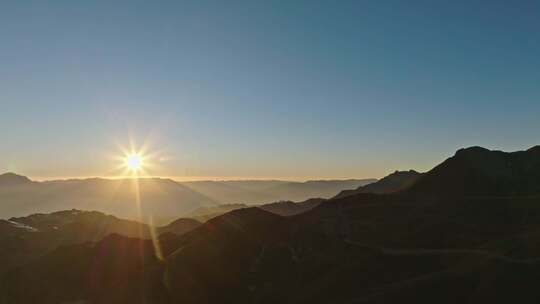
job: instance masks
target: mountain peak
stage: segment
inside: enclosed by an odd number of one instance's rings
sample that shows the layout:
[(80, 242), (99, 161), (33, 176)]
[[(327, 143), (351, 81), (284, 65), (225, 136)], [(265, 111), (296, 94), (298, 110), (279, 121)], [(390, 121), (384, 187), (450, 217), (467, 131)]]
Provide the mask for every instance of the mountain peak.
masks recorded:
[(535, 145), (537, 146), (534, 146), (528, 149), (527, 152), (532, 153), (540, 153), (540, 145)]
[(8, 172), (0, 175), (0, 186), (5, 185), (11, 186), (13, 185), (29, 183), (32, 181), (27, 177), (10, 172)]
[(414, 192), (434, 195), (453, 196), (520, 196), (540, 194), (540, 146), (535, 146), (525, 151), (507, 152), (486, 149), (481, 147), (472, 147), (458, 150), (454, 156), (449, 158), (424, 175), (412, 188)]
[(493, 152), (488, 149), (478, 146), (470, 146), (472, 147), (462, 148), (456, 151), (455, 156), (464, 155), (477, 154)]
[(410, 169), (411, 170), (401, 171), (397, 170), (385, 177), (386, 178), (388, 178), (394, 176), (404, 176), (413, 175), (417, 175), (422, 174), (414, 170)]

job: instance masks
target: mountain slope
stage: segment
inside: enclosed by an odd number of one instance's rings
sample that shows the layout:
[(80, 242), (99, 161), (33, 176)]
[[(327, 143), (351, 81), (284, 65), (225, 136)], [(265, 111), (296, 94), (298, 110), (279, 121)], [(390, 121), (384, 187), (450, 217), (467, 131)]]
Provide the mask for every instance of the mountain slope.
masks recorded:
[(157, 232), (158, 234), (169, 233), (179, 234), (180, 235), (193, 230), (201, 225), (201, 222), (198, 221), (194, 219), (188, 218), (181, 218), (172, 222), (165, 226), (159, 227), (157, 228)]
[(158, 286), (160, 279), (155, 273), (161, 274), (159, 261), (154, 253), (152, 242), (133, 238), (128, 238), (113, 234), (94, 244), (89, 243), (69, 245), (58, 248), (30, 262), (24, 266), (13, 269), (0, 278), (0, 303), (44, 303), (48, 304), (65, 303), (144, 303), (156, 281)]
[(385, 193), (390, 193), (400, 191), (408, 188), (418, 180), (422, 174), (417, 172), (413, 170), (407, 171), (397, 171), (375, 182), (357, 188), (353, 190), (345, 190), (341, 192), (333, 198), (341, 198), (352, 195), (360, 193), (376, 193), (380, 194)]
[(145, 239), (150, 238), (149, 227), (137, 222), (121, 219), (98, 212), (92, 211), (82, 211), (73, 209), (49, 214), (34, 214), (29, 216), (0, 221), (0, 258), (3, 262), (0, 266), (0, 273), (12, 267), (26, 263), (61, 246), (73, 244), (79, 244), (98, 241), (112, 233)]

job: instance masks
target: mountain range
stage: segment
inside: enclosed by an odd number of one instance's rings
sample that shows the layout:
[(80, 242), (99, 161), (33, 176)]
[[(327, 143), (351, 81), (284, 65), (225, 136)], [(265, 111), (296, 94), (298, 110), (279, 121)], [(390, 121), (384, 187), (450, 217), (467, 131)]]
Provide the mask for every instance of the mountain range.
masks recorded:
[[(338, 193), (333, 199), (341, 198), (360, 193), (376, 193), (381, 194), (386, 193), (390, 193), (405, 189), (411, 186), (422, 174), (410, 169), (409, 171), (397, 171), (379, 180), (363, 185), (351, 190), (344, 190)], [(327, 199), (319, 198), (312, 198), (304, 201), (297, 202), (289, 201), (280, 201), (258, 205), (258, 207), (269, 212), (284, 216), (291, 216), (303, 213), (316, 207)], [(222, 204), (217, 206), (203, 207), (199, 208), (187, 214), (186, 217), (193, 218), (203, 222), (228, 212), (235, 210), (250, 207), (246, 204)]]
[[(109, 234), (98, 240), (62, 245), (12, 267), (0, 276), (0, 303), (166, 303), (472, 303), (538, 303), (540, 292), (534, 285), (540, 274), (540, 147), (509, 153), (474, 147), (461, 150), (428, 172), (404, 174), (414, 179), (399, 178), (403, 183), (383, 191), (359, 191), (320, 201), (303, 212), (282, 216), (257, 207), (239, 208), (209, 219), (190, 230), (177, 233), (165, 231), (150, 240), (131, 235)], [(37, 233), (29, 220), (13, 219), (6, 223), (27, 234)]]
[(351, 189), (373, 182), (373, 179), (357, 180), (334, 180), (299, 182), (277, 181), (213, 181), (177, 182), (169, 179), (153, 178), (127, 179), (103, 179), (99, 178), (37, 182), (32, 181), (26, 177), (10, 173), (0, 175), (0, 217), (22, 216), (37, 212), (46, 213), (70, 209), (97, 210), (120, 217), (147, 221), (151, 220), (155, 223), (166, 223), (176, 218), (185, 216), (196, 209), (224, 204), (242, 204), (251, 205), (283, 200), (296, 200), (301, 201), (314, 197), (328, 198), (345, 189)]

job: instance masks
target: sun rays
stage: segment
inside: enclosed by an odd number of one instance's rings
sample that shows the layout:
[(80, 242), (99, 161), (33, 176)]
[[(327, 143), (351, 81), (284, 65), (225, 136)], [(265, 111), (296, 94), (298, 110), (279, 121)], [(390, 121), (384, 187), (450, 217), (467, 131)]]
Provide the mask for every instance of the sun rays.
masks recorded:
[(146, 140), (142, 145), (138, 145), (130, 137), (128, 146), (117, 144), (117, 152), (112, 157), (116, 164), (113, 169), (112, 175), (123, 178), (128, 178), (151, 177), (159, 163), (160, 155), (157, 151), (150, 152), (149, 144)]
[[(129, 143), (128, 147), (117, 144), (118, 150), (111, 158), (115, 161), (114, 172), (115, 176), (121, 178), (119, 183), (127, 182), (131, 183), (133, 188), (133, 198), (134, 208), (137, 214), (138, 220), (149, 224), (148, 226), (155, 253), (158, 259), (163, 259), (161, 248), (158, 236), (154, 226), (152, 212), (143, 206), (153, 202), (144, 202), (144, 198), (141, 194), (141, 188), (145, 188), (155, 182), (152, 178), (152, 173), (160, 170), (159, 164), (163, 158), (163, 154), (154, 149), (150, 149), (149, 140), (145, 141), (142, 145), (137, 145), (133, 139), (129, 136)], [(145, 237), (142, 229), (140, 232), (140, 238)]]

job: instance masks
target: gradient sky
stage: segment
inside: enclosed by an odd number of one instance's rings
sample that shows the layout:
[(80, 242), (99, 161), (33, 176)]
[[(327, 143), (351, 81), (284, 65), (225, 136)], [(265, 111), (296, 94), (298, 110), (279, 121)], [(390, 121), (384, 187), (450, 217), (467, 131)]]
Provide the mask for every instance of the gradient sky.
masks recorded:
[(41, 178), (114, 175), (115, 156), (120, 154), (118, 146), (127, 146), (130, 136), (139, 147), (144, 141), (155, 156), (151, 174), (184, 178), (220, 177), (225, 178), (321, 178), (380, 177), (396, 169), (427, 170), (462, 147), (476, 145), (505, 150), (521, 150), (540, 143), (540, 2), (536, 1), (214, 1), (18, 1), (2, 1), (0, 17), (0, 169)]

